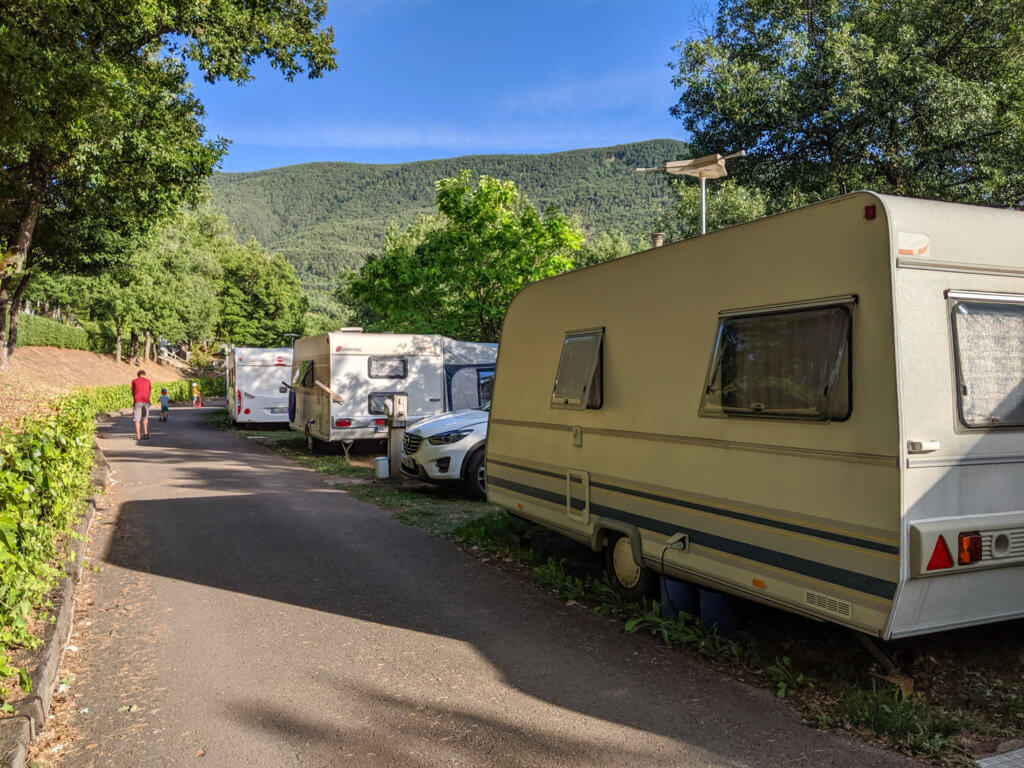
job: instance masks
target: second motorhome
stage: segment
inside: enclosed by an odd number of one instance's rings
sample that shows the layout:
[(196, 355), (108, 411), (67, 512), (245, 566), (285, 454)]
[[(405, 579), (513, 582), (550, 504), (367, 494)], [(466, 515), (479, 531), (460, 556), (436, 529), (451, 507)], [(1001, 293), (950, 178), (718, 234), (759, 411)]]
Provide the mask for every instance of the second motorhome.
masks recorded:
[(231, 420), (237, 423), (288, 423), (288, 389), (286, 383), (290, 374), (292, 359), (292, 348), (277, 348), (232, 347), (226, 355), (226, 384), (228, 413)]
[(490, 420), (486, 467), (488, 498), (519, 515), (604, 551), (621, 586), (633, 589), (658, 572), (889, 639), (1024, 616), (1024, 213), (859, 193), (534, 283), (518, 293), (505, 318)]
[(291, 428), (305, 434), (310, 447), (383, 437), (386, 432), (387, 402), (393, 394), (408, 395), (408, 423), (451, 410), (477, 407), (489, 401), (497, 351), (497, 344), (465, 342), (434, 334), (365, 333), (358, 329), (344, 329), (298, 340), (295, 344), (291, 380), (293, 406), (290, 421)]

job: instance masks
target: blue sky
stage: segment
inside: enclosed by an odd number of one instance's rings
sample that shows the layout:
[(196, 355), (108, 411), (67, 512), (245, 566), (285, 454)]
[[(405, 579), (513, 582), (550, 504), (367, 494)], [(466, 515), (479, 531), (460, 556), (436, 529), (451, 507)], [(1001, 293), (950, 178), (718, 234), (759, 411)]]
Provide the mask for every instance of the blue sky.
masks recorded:
[(319, 160), (384, 163), (493, 152), (546, 152), (656, 138), (683, 138), (681, 124), (666, 112), (678, 97), (670, 83), (671, 45), (692, 33), (708, 5), (702, 0), (514, 0), (330, 0), (329, 22), (335, 29), (339, 69), (318, 80), (297, 79), (290, 84), (264, 64), (256, 67), (256, 80), (243, 86), (195, 81), (195, 90), (207, 108), (207, 131), (233, 140), (221, 170), (244, 171)]

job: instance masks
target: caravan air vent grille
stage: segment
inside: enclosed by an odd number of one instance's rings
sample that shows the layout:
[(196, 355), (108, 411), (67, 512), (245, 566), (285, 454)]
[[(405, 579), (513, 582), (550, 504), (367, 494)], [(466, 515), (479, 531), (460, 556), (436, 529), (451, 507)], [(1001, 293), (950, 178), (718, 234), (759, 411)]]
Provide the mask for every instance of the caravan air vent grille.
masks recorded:
[(805, 594), (805, 601), (807, 605), (822, 611), (845, 618), (850, 618), (852, 614), (852, 604), (846, 601), (808, 590)]
[(982, 561), (996, 559), (1011, 558), (1015, 559), (1024, 557), (1024, 529), (1014, 529), (1002, 531), (985, 531), (981, 532), (982, 546)]

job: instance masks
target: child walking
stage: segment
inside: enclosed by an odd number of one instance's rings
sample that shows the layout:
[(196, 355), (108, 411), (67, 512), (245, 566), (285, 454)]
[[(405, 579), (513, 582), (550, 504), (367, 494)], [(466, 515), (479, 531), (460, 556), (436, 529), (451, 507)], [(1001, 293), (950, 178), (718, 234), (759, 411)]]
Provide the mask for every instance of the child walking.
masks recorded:
[(159, 397), (161, 416), (161, 422), (168, 422), (169, 408), (170, 401), (166, 388), (163, 388)]

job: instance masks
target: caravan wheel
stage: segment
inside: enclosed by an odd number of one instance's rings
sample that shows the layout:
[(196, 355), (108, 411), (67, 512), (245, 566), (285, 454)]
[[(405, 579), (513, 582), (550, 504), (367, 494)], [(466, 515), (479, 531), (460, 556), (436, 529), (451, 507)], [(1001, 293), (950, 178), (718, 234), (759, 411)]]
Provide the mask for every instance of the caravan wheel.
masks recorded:
[(618, 589), (629, 599), (638, 600), (649, 595), (653, 590), (656, 580), (653, 572), (635, 561), (630, 540), (628, 536), (612, 533), (605, 551), (607, 571), (611, 574)]

